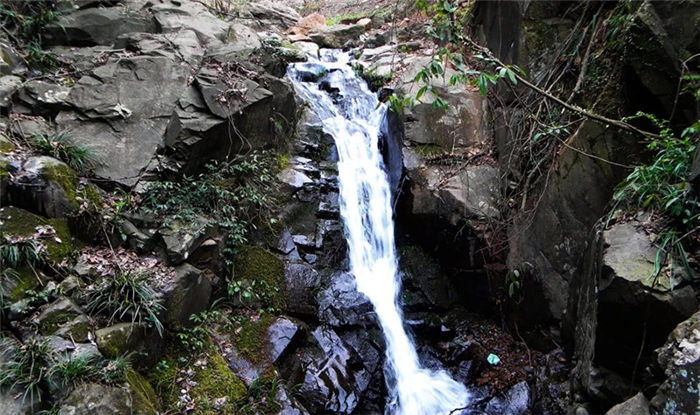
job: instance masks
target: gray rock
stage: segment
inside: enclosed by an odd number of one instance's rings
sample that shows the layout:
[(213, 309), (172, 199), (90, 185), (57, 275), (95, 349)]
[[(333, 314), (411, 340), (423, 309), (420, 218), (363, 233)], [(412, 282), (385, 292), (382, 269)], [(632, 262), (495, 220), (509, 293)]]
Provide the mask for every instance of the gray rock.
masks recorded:
[(455, 174), (437, 166), (416, 169), (410, 173), (414, 181), (411, 187), (411, 192), (413, 196), (412, 213), (416, 215), (438, 215), (453, 226), (468, 218), (495, 217), (499, 215), (497, 205), (500, 194), (498, 169), (487, 165), (469, 166)]
[[(0, 413), (10, 415), (30, 415), (35, 413), (30, 399), (24, 399), (25, 390), (18, 387), (13, 388), (3, 388), (0, 392)], [(38, 401), (33, 403), (38, 407), (40, 405)]]
[(196, 216), (189, 222), (184, 224), (183, 220), (175, 220), (162, 227), (159, 232), (162, 237), (165, 244), (167, 257), (170, 262), (176, 265), (180, 264), (186, 261), (195, 250), (206, 240), (217, 234), (218, 230), (218, 226), (214, 222), (207, 218), (200, 216)]
[(664, 345), (657, 350), (659, 365), (667, 377), (651, 400), (651, 412), (656, 414), (697, 413), (700, 409), (700, 392), (697, 386), (700, 381), (700, 313), (696, 313), (691, 317), (681, 323), (672, 331)]
[(294, 42), (292, 45), (297, 48), (301, 51), (318, 59), (319, 53), (319, 47), (316, 43), (299, 41), (300, 42)]
[(296, 24), (301, 18), (298, 12), (289, 6), (289, 3), (285, 2), (283, 4), (279, 2), (263, 0), (258, 0), (251, 2), (247, 2), (239, 13), (243, 14), (247, 14), (255, 18), (259, 27), (268, 30), (276, 30), (282, 34), (288, 28)]
[(13, 96), (17, 90), (19, 90), (22, 83), (22, 79), (20, 77), (12, 75), (6, 75), (1, 77), (0, 78), (0, 108), (10, 108), (12, 104), (12, 100)]
[(289, 231), (285, 229), (282, 234), (277, 244), (276, 249), (281, 253), (286, 255), (292, 252), (295, 248), (294, 241)]
[(53, 84), (39, 80), (31, 80), (25, 83), (19, 94), (19, 98), (23, 104), (31, 108), (33, 113), (38, 114), (51, 116), (56, 114), (67, 106), (66, 101), (68, 97), (70, 89), (61, 85)]
[[(21, 59), (19, 54), (10, 46), (4, 42), (0, 42), (0, 75), (11, 75), (17, 66), (21, 63)], [(2, 103), (0, 99), (0, 104)]]
[(273, 363), (277, 363), (280, 358), (295, 340), (301, 332), (299, 326), (287, 318), (281, 317), (268, 327), (269, 345), (269, 355), (270, 359)]
[(40, 332), (45, 335), (54, 334), (58, 336), (78, 342), (84, 342), (88, 340), (88, 333), (91, 333), (92, 329), (91, 321), (88, 317), (73, 300), (67, 297), (60, 297), (46, 308), (37, 318)]
[(295, 315), (304, 318), (315, 318), (318, 312), (318, 303), (315, 293), (321, 285), (321, 276), (314, 268), (306, 264), (285, 263), (285, 290), (284, 294), (287, 300), (287, 310), (290, 315)]
[(338, 25), (318, 27), (309, 32), (308, 35), (315, 43), (324, 48), (340, 49), (347, 43), (352, 40), (356, 40), (365, 33), (365, 27), (362, 25), (344, 25), (340, 24)]
[(132, 186), (150, 162), (158, 146), (162, 143), (168, 120), (187, 85), (188, 67), (185, 63), (179, 63), (173, 54), (164, 56), (135, 56), (131, 58), (112, 59), (106, 64), (94, 70), (92, 75), (82, 76), (71, 90), (68, 100), (76, 112), (61, 112), (55, 121), (63, 129), (70, 129), (76, 142), (91, 145), (101, 159), (110, 161), (98, 167), (94, 173), (99, 177)]
[(293, 168), (286, 168), (278, 174), (277, 178), (281, 182), (286, 184), (295, 189), (301, 188), (308, 183), (313, 183), (313, 180), (308, 177), (304, 174), (298, 171)]
[(191, 29), (182, 29), (174, 33), (161, 34), (139, 33), (133, 33), (120, 36), (117, 40), (115, 45), (115, 49), (126, 49), (130, 51), (136, 52), (140, 55), (157, 56), (169, 56), (168, 50), (173, 50), (178, 58), (185, 62), (193, 67), (199, 66), (204, 56), (205, 51), (195, 31)]
[(77, 386), (75, 390), (71, 393), (61, 405), (59, 415), (120, 415), (132, 413), (132, 399), (131, 394), (127, 389), (119, 387), (88, 383), (84, 383)]
[(58, 20), (45, 26), (42, 39), (48, 45), (68, 45), (77, 46), (112, 45), (119, 35), (136, 32), (146, 32), (155, 33), (156, 25), (149, 13), (131, 12), (123, 8), (114, 8), (101, 9), (95, 8), (80, 10), (74, 13), (60, 16)]
[(77, 174), (63, 162), (47, 156), (34, 156), (28, 158), (24, 163), (21, 170), (14, 175), (13, 181), (9, 183), (8, 195), (9, 201), (13, 205), (27, 210), (31, 212), (53, 218), (63, 217), (77, 210), (78, 205), (75, 199), (75, 194), (77, 183)]
[(612, 407), (605, 415), (650, 415), (649, 406), (649, 402), (641, 392), (633, 397), (619, 404)]
[(154, 5), (151, 9), (155, 20), (160, 31), (165, 33), (178, 32), (184, 29), (193, 30), (202, 41), (206, 44), (210, 44), (226, 42), (229, 34), (229, 24), (213, 15), (204, 5), (196, 2), (182, 2), (178, 1)]
[(370, 325), (376, 323), (376, 316), (373, 306), (367, 297), (363, 294), (357, 291), (355, 279), (351, 274), (344, 272), (336, 272), (331, 275), (329, 287), (320, 292), (318, 301), (319, 303), (319, 319), (323, 322), (333, 327), (354, 326), (359, 326)]
[(164, 302), (165, 309), (163, 323), (166, 327), (172, 330), (176, 330), (183, 327), (189, 327), (194, 324), (190, 319), (191, 314), (197, 314), (208, 309), (212, 287), (211, 283), (207, 276), (200, 270), (188, 264), (185, 264), (177, 268), (174, 281), (170, 282), (163, 290)]

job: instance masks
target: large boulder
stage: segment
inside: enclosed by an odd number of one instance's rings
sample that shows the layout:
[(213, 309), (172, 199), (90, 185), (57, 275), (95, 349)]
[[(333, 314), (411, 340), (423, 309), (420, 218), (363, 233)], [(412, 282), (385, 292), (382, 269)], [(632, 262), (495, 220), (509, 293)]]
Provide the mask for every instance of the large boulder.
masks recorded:
[[(128, 10), (124, 8), (112, 7), (114, 8), (92, 8), (61, 16), (56, 22), (48, 24), (44, 29), (42, 38), (46, 45), (58, 45), (87, 46), (100, 45), (111, 46), (120, 34), (136, 32), (148, 32), (153, 33), (157, 30), (155, 22), (149, 13), (143, 13), (138, 10)], [(145, 2), (136, 2), (137, 7), (145, 5)]]
[(185, 327), (191, 327), (194, 323), (190, 320), (190, 316), (194, 314), (198, 314), (208, 308), (212, 290), (212, 286), (209, 278), (204, 272), (188, 264), (184, 264), (177, 268), (175, 277), (173, 281), (169, 282), (167, 286), (163, 288), (164, 304), (163, 323), (168, 329), (175, 330)]
[(364, 326), (376, 323), (376, 315), (373, 307), (368, 298), (357, 290), (356, 282), (353, 275), (346, 272), (337, 271), (331, 275), (328, 287), (319, 293), (319, 317), (322, 322), (333, 327), (356, 326)]
[(617, 391), (613, 381), (601, 380), (607, 372), (596, 366), (604, 366), (622, 374), (631, 375), (636, 365), (643, 367), (650, 363), (653, 350), (663, 344), (666, 337), (676, 324), (689, 316), (696, 310), (698, 303), (692, 288), (681, 283), (683, 278), (678, 272), (679, 264), (663, 266), (656, 277), (653, 276), (658, 248), (653, 245), (643, 228), (643, 223), (633, 222), (619, 223), (604, 231), (601, 223), (592, 231), (588, 249), (580, 271), (572, 281), (570, 288), (570, 302), (562, 328), (562, 334), (576, 362), (571, 374), (573, 390), (586, 395), (603, 406), (609, 406), (615, 403), (628, 392)]
[(8, 200), (10, 204), (50, 218), (58, 218), (63, 217), (77, 210), (78, 206), (76, 195), (78, 180), (76, 172), (64, 163), (51, 157), (43, 156), (34, 156), (28, 158), (22, 165), (21, 169), (15, 173), (13, 179), (8, 186)]
[(350, 42), (358, 40), (360, 36), (365, 33), (365, 27), (361, 25), (346, 25), (340, 24), (338, 25), (317, 27), (308, 33), (309, 38), (310, 38), (320, 46), (325, 48), (340, 49)]

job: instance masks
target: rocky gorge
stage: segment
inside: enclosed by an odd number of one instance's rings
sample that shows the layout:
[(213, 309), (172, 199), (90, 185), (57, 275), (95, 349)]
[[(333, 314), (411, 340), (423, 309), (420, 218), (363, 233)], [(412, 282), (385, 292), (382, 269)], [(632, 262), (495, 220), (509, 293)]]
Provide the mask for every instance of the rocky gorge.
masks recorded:
[[(348, 50), (355, 70), (388, 107), (378, 138), (392, 192), (401, 283), (399, 302), (423, 367), (445, 371), (470, 391), (470, 403), (453, 413), (478, 414), (694, 413), (698, 410), (697, 259), (697, 156), (693, 164), (700, 112), (696, 102), (700, 9), (696, 2), (372, 1), (367, 4), (323, 1), (43, 0), (36, 6), (0, 1), (4, 25), (0, 40), (0, 131), (1, 311), (0, 414), (110, 414), (196, 413), (369, 414), (389, 412), (385, 342), (372, 302), (357, 289), (348, 258), (347, 232), (341, 219), (337, 148), (310, 104), (302, 100), (286, 74), (289, 63), (306, 62), (324, 48)], [(667, 147), (686, 140), (687, 174), (672, 186), (686, 201), (677, 221), (693, 225), (673, 240), (663, 239), (672, 224), (650, 198), (641, 208), (626, 207), (619, 191), (636, 167), (655, 161), (653, 140)], [(300, 76), (339, 102), (345, 98), (322, 67), (307, 63)]]

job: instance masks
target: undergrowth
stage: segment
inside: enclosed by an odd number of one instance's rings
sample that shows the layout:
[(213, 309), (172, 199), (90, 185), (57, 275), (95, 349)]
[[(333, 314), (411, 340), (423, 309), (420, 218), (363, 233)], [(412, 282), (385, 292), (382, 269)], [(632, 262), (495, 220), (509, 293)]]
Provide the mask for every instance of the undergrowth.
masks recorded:
[(57, 387), (74, 386), (79, 383), (91, 381), (111, 384), (112, 383), (122, 381), (126, 371), (130, 368), (129, 355), (124, 355), (111, 360), (104, 359), (98, 352), (79, 352), (69, 353), (59, 352), (49, 347), (50, 341), (33, 338), (22, 344), (12, 339), (4, 337), (0, 339), (0, 350), (2, 354), (0, 361), (0, 387), (8, 387), (21, 393), (23, 403), (28, 399), (31, 406), (35, 406), (52, 386)]
[(205, 165), (207, 172), (194, 177), (185, 176), (181, 182), (156, 182), (150, 187), (143, 200), (144, 207), (164, 220), (166, 225), (176, 220), (191, 222), (197, 215), (212, 219), (225, 235), (226, 241), (224, 252), (226, 264), (229, 268), (233, 265), (232, 258), (236, 249), (246, 244), (249, 231), (258, 225), (269, 220), (276, 206), (276, 199), (272, 196), (278, 160), (271, 154), (264, 152), (255, 152), (246, 156), (239, 156), (228, 162)]

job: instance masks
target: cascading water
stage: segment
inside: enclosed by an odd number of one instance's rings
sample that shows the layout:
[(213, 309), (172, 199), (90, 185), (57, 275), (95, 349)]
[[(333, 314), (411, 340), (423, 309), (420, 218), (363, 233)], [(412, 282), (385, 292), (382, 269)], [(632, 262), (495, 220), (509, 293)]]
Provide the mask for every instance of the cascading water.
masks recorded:
[(349, 65), (350, 57), (338, 51), (321, 50), (321, 60), (291, 65), (287, 74), (294, 84), (297, 91), (308, 103), (321, 120), (324, 130), (334, 138), (339, 157), (340, 207), (348, 242), (351, 271), (355, 276), (358, 290), (366, 295), (373, 304), (386, 340), (386, 365), (385, 370), (389, 395), (386, 413), (412, 415), (431, 415), (459, 413), (456, 409), (467, 407), (469, 394), (464, 385), (455, 381), (444, 371), (432, 371), (421, 367), (415, 348), (403, 326), (402, 315), (397, 303), (400, 282), (398, 274), (391, 203), (391, 193), (378, 143), (380, 121), (386, 109), (368, 89), (365, 83), (357, 77)]

